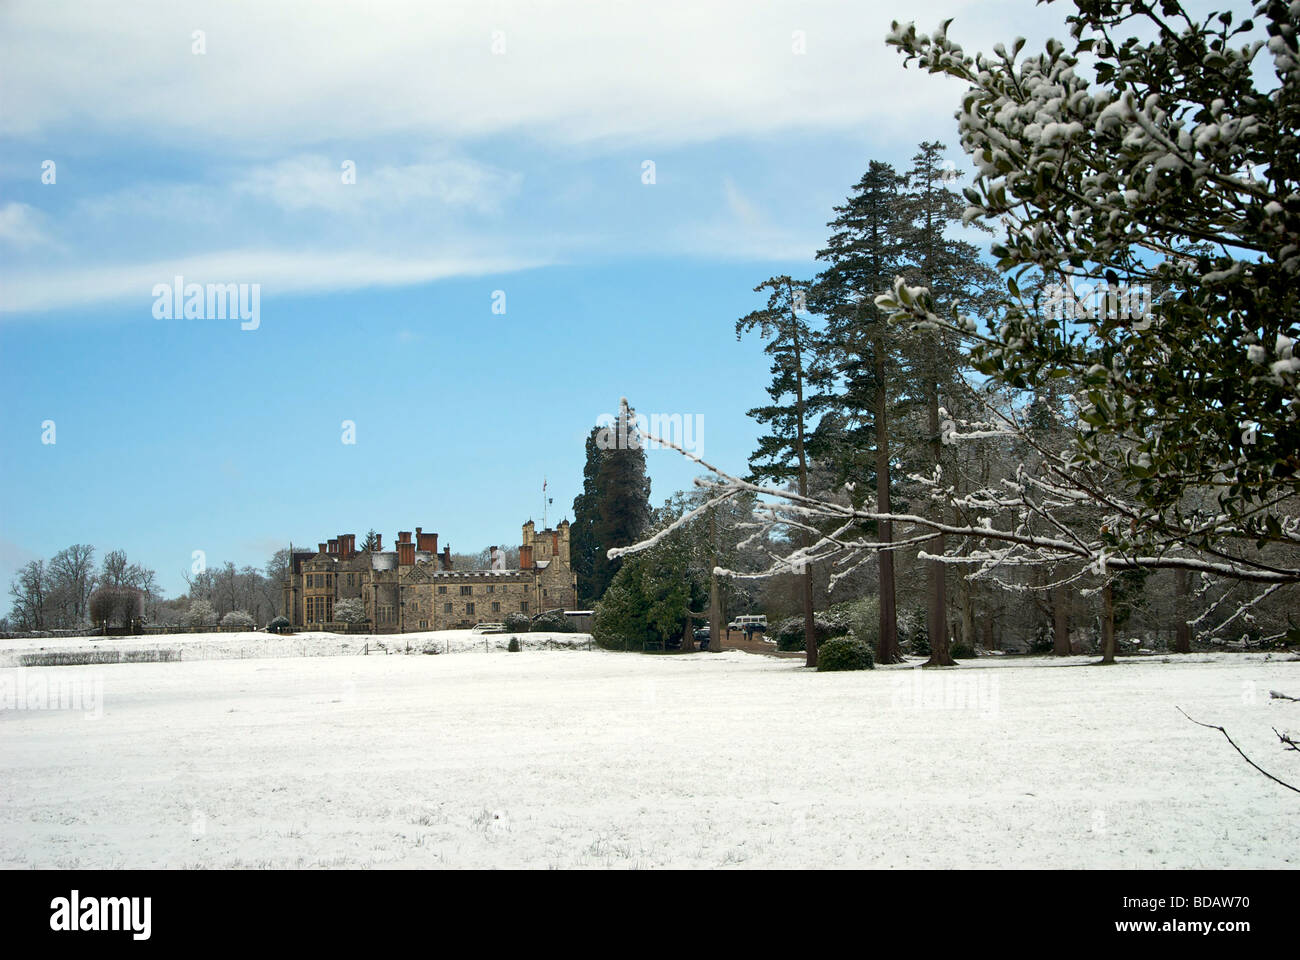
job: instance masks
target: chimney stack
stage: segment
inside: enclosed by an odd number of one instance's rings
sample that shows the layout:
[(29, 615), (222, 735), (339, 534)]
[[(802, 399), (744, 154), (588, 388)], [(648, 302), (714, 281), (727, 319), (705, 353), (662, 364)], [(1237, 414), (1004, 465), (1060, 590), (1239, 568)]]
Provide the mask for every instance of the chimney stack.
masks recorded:
[(398, 558), (398, 562), (399, 566), (410, 566), (414, 564), (414, 557), (415, 545), (408, 540), (399, 541), (397, 546)]
[(382, 534), (376, 534), (374, 551), (372, 552), (378, 553), (383, 551), (382, 542)]
[(443, 570), (452, 570), (452, 562), (449, 545), (444, 547), (442, 556)]
[(324, 542), (320, 542), (318, 545), (318, 552), (323, 554), (327, 552), (327, 544)]

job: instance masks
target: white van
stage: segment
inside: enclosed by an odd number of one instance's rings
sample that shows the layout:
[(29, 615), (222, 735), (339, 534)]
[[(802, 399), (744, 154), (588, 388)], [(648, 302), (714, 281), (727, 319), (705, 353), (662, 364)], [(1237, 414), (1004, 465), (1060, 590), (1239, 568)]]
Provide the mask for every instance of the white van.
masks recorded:
[(735, 618), (732, 622), (728, 624), (728, 629), (748, 632), (752, 632), (760, 630), (766, 632), (767, 628), (767, 617), (764, 615), (742, 615)]

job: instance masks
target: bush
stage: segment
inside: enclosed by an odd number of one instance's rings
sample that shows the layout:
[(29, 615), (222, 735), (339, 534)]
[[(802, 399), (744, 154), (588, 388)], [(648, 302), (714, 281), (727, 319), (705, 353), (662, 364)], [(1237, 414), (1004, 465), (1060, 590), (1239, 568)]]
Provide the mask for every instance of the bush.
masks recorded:
[(513, 612), (505, 615), (503, 622), (508, 631), (517, 632), (527, 632), (530, 628), (529, 618), (524, 614), (517, 612)]
[(521, 648), (520, 643), (517, 637), (511, 637), (508, 642), (507, 651), (510, 652), (520, 652)]
[(973, 659), (976, 655), (974, 649), (970, 646), (960, 641), (955, 641), (950, 644), (950, 654), (953, 659)]
[[(846, 612), (837, 609), (814, 615), (814, 635), (819, 648), (830, 639), (845, 636), (850, 630), (850, 619)], [(805, 623), (803, 617), (791, 617), (778, 624), (776, 635), (778, 649), (784, 651), (801, 651), (805, 649)]]
[(552, 610), (542, 613), (531, 622), (531, 631), (538, 632), (570, 633), (575, 632), (575, 628), (569, 618), (560, 610)]
[(232, 610), (223, 617), (220, 622), (221, 626), (226, 627), (239, 627), (251, 629), (255, 626), (253, 618), (246, 611), (240, 610)]
[(863, 641), (846, 637), (828, 639), (819, 649), (817, 670), (829, 672), (838, 671), (867, 670), (874, 668), (874, 661), (871, 647)]
[(215, 609), (210, 602), (201, 599), (193, 601), (181, 620), (184, 625), (190, 627), (211, 625), (217, 623), (217, 618)]
[(270, 623), (267, 628), (269, 632), (276, 633), (282, 633), (290, 630), (291, 624), (287, 617), (283, 616), (276, 616)]
[(879, 613), (880, 609), (879, 598), (874, 596), (868, 596), (855, 601), (848, 605), (851, 625), (851, 632), (854, 637), (874, 648), (879, 638)]

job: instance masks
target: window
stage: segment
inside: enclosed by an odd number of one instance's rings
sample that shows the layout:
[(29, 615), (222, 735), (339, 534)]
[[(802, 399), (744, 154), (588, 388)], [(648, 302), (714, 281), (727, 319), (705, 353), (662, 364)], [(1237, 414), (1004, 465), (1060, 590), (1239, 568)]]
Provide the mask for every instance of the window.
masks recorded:
[(491, 605), (491, 609), (493, 613), (499, 613), (501, 608), (500, 602), (493, 601)]
[(351, 587), (355, 585), (354, 580), (354, 574), (350, 572), (347, 576), (347, 586)]
[(522, 613), (527, 613), (529, 609), (529, 604), (526, 600), (520, 602), (520, 609)]
[(462, 585), (460, 588), (460, 595), (465, 596), (472, 595), (473, 589), (472, 585)]
[(475, 615), (475, 604), (471, 602), (466, 604), (466, 615)]
[(545, 588), (543, 591), (543, 595), (544, 597), (548, 595), (548, 592)]
[(437, 589), (438, 594), (447, 594), (447, 587), (444, 585), (440, 585)]
[(314, 585), (314, 575), (310, 574), (307, 574), (306, 579), (306, 587), (311, 589)]
[(428, 628), (428, 620), (420, 620), (419, 625), (420, 629), (424, 630)]
[(449, 602), (444, 604), (444, 614), (451, 614), (453, 611), (453, 604)]
[(486, 592), (489, 594), (495, 593), (495, 585), (489, 584), (486, 588)]

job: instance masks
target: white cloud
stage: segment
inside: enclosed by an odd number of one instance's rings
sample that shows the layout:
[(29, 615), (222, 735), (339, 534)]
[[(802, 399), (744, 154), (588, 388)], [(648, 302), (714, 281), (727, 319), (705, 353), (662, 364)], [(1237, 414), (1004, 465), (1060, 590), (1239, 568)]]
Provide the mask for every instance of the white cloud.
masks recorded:
[(276, 249), (240, 249), (182, 258), (75, 269), (37, 274), (27, 273), (0, 278), (0, 313), (60, 309), (108, 301), (138, 301), (143, 317), (151, 316), (153, 285), (170, 282), (178, 275), (194, 283), (261, 283), (262, 302), (279, 295), (426, 283), (455, 276), (475, 276), (519, 271), (545, 265), (544, 259), (495, 255), (447, 254), (432, 252), (424, 256), (409, 253), (386, 255), (370, 251), (288, 251)]
[[(901, 57), (882, 43), (891, 17), (873, 4), (796, 0), (759, 4), (744, 0), (658, 0), (654, 3), (596, 3), (580, 0), (431, 3), (421, 0), (369, 4), (324, 0), (237, 4), (216, 0), (177, 4), (170, 0), (78, 5), (75, 17), (59, 4), (13, 0), (0, 8), (0, 79), (7, 93), (0, 134), (36, 137), (52, 129), (73, 129), (250, 154), (392, 134), (430, 135), (451, 140), (526, 130), (549, 142), (675, 143), (794, 130), (908, 130), (919, 116), (951, 116), (957, 91), (949, 81), (903, 68)], [(955, 15), (957, 31), (968, 44), (1006, 40), (1010, 22), (1023, 34), (1035, 23), (1060, 23), (1060, 13), (1027, 7), (1024, 0), (913, 0), (901, 15), (928, 28)], [(192, 32), (204, 29), (206, 54), (192, 54)], [(792, 31), (806, 33), (807, 53), (792, 52)], [(493, 30), (504, 33), (505, 55), (492, 53)]]
[(18, 202), (9, 202), (0, 207), (0, 243), (19, 250), (28, 250), (32, 248), (46, 246), (56, 246), (42, 225), (43, 217), (39, 211), (29, 205)]
[[(517, 192), (523, 175), (492, 168), (463, 158), (446, 157), (401, 165), (385, 164), (372, 167), (356, 160), (341, 161), (319, 155), (301, 155), (255, 169), (234, 185), (235, 191), (271, 201), (288, 212), (317, 209), (335, 212), (402, 209), (413, 203), (428, 203), (489, 213), (499, 212), (505, 199)], [(350, 163), (351, 183), (344, 183), (344, 163)]]

